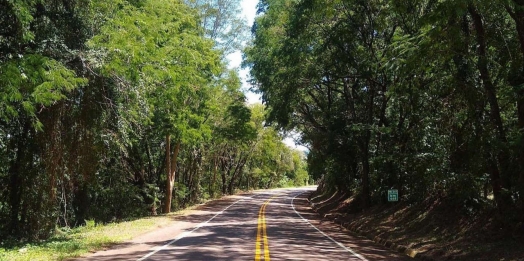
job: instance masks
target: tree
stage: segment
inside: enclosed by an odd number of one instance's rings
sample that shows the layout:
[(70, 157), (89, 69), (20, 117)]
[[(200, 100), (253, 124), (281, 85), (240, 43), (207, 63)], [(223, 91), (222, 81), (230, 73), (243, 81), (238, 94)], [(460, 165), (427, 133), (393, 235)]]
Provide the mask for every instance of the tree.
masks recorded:
[[(101, 33), (95, 37), (93, 43), (103, 50), (109, 58), (109, 63), (104, 69), (109, 75), (114, 74), (121, 75), (132, 84), (144, 89), (137, 90), (139, 94), (145, 96), (145, 103), (149, 106), (156, 125), (161, 125), (161, 131), (165, 137), (166, 181), (164, 212), (168, 213), (171, 209), (171, 202), (178, 155), (181, 143), (194, 139), (198, 139), (202, 134), (200, 130), (202, 121), (208, 83), (213, 75), (217, 73), (219, 69), (218, 55), (212, 48), (212, 43), (205, 39), (194, 15), (189, 8), (180, 2), (144, 1), (139, 8), (129, 5), (117, 14), (115, 18), (104, 26)], [(175, 137), (175, 147), (171, 149), (171, 135)], [(140, 42), (133, 42), (136, 38)]]
[(312, 147), (308, 155), (308, 168), (312, 175), (325, 181), (329, 189), (338, 189), (359, 197), (363, 208), (383, 201), (387, 188), (397, 188), (405, 199), (413, 201), (436, 195), (444, 195), (456, 204), (467, 207), (486, 200), (490, 193), (495, 194), (491, 205), (498, 207), (500, 213), (515, 213), (515, 205), (510, 198), (517, 199), (522, 184), (521, 157), (520, 95), (521, 47), (517, 1), (454, 1), (450, 2), (418, 1), (399, 1), (392, 3), (377, 1), (272, 1), (260, 1), (259, 10), (260, 14), (253, 28), (255, 39), (252, 46), (247, 48), (245, 64), (250, 67), (254, 83), (259, 89), (270, 112), (268, 123), (283, 129), (297, 129), (302, 132), (303, 140)]
[(217, 49), (222, 51), (224, 55), (227, 55), (241, 49), (248, 38), (248, 29), (247, 22), (244, 17), (241, 17), (241, 8), (239, 0), (186, 0), (186, 3), (196, 9), (199, 13), (202, 27), (204, 28), (206, 37), (215, 41)]
[[(0, 186), (0, 238), (24, 241), (46, 239), (56, 226), (72, 227), (83, 225), (86, 221), (109, 222), (166, 212), (240, 189), (258, 188), (269, 183), (253, 182), (250, 166), (261, 150), (257, 150), (261, 129), (270, 134), (276, 130), (263, 128), (262, 111), (253, 110), (246, 105), (237, 73), (226, 69), (223, 59), (224, 50), (233, 46), (221, 41), (243, 42), (240, 37), (226, 32), (232, 23), (241, 24), (232, 2), (215, 2), (218, 13), (208, 14), (209, 19), (218, 18), (216, 31), (207, 31), (200, 11), (180, 1), (126, 0), (80, 1), (0, 1), (0, 115), (0, 182), (6, 186)], [(282, 162), (280, 170), (292, 157), (273, 153), (276, 158), (267, 162)], [(281, 180), (272, 179), (272, 185), (283, 184), (291, 169), (280, 172)], [(272, 135), (272, 143), (285, 151), (278, 135)]]

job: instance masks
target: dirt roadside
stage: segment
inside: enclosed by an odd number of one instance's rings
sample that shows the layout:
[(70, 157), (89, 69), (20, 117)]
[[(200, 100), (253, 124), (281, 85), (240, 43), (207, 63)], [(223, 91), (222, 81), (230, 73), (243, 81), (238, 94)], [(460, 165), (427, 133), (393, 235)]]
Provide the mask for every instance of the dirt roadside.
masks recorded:
[(354, 209), (353, 198), (341, 193), (321, 194), (314, 192), (309, 198), (312, 208), (323, 218), (337, 224), (351, 234), (363, 236), (389, 248), (420, 260), (439, 260), (524, 261), (524, 232), (518, 227), (506, 227), (496, 222), (491, 213), (484, 213), (480, 215), (468, 215), (461, 212), (442, 201), (436, 200), (427, 201), (417, 204), (400, 203), (379, 205), (363, 211)]

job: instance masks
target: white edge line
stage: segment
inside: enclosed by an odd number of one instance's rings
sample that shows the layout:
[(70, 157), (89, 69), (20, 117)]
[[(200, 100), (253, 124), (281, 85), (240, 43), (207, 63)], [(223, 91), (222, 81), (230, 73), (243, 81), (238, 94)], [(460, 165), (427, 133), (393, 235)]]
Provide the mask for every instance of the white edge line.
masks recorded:
[(306, 219), (295, 209), (294, 202), (295, 198), (304, 193), (306, 192), (303, 192), (298, 194), (291, 200), (291, 205), (296, 214), (303, 220), (327, 238), (339, 246), (352, 254), (358, 258), (363, 261), (368, 261), (366, 258), (361, 255), (357, 253), (349, 247), (347, 247), (341, 243), (333, 239), (333, 238), (326, 234), (311, 223)]
[(194, 228), (191, 231), (187, 231), (181, 234), (176, 237), (171, 241), (157, 249), (142, 257), (138, 259), (137, 260), (137, 261), (141, 261), (145, 260), (160, 251), (165, 249), (179, 240), (187, 236), (198, 229), (205, 225), (211, 221), (216, 217), (234, 205), (248, 198), (252, 198), (253, 197), (247, 197), (247, 198), (243, 198), (233, 203), (217, 213), (212, 217), (208, 220), (204, 222), (199, 224)]

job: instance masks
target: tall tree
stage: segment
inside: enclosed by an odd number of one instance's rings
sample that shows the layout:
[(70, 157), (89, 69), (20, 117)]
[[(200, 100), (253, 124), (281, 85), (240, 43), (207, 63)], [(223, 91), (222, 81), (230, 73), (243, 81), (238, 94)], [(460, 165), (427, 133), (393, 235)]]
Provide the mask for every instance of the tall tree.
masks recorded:
[(242, 17), (241, 2), (240, 0), (186, 0), (187, 4), (198, 10), (200, 16), (201, 24), (205, 31), (205, 36), (215, 41), (217, 49), (222, 50), (225, 56), (236, 51), (241, 50), (248, 38), (248, 33), (249, 29), (245, 17)]
[[(486, 199), (493, 192), (492, 205), (498, 207), (501, 213), (515, 213), (514, 199), (520, 199), (522, 180), (521, 164), (520, 87), (522, 60), (517, 11), (520, 3), (516, 1), (397, 1), (393, 3), (378, 1), (326, 1), (304, 0), (300, 1), (268, 0), (259, 3), (259, 15), (253, 28), (254, 42), (246, 51), (246, 65), (250, 66), (254, 84), (258, 87), (270, 112), (268, 121), (285, 129), (296, 128), (302, 132), (304, 141), (311, 146), (308, 169), (318, 178), (322, 175), (329, 188), (343, 190), (359, 196), (363, 207), (382, 201), (388, 188), (397, 188), (406, 200), (415, 200), (442, 193), (461, 206), (482, 201), (480, 191)], [(475, 184), (469, 190), (461, 189), (466, 184)]]

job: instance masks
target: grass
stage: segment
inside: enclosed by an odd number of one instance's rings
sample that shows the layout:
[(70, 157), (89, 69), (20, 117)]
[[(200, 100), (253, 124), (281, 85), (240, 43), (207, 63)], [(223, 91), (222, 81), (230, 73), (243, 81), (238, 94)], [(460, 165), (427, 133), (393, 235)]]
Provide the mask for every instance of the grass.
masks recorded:
[(88, 221), (86, 226), (70, 229), (57, 229), (54, 236), (48, 240), (37, 243), (33, 243), (10, 248), (4, 248), (0, 244), (0, 261), (11, 261), (64, 260), (70, 258), (78, 257), (94, 251), (100, 250), (112, 245), (124, 242), (144, 233), (159, 227), (165, 226), (171, 222), (174, 215), (181, 215), (180, 211), (167, 215), (143, 218), (131, 221), (101, 225), (95, 225), (93, 221)]
[[(67, 228), (56, 229), (54, 236), (47, 240), (36, 243), (30, 243), (23, 245), (19, 245), (6, 247), (6, 242), (2, 242), (2, 238), (0, 238), (0, 261), (39, 261), (66, 260), (85, 255), (88, 253), (104, 249), (116, 244), (122, 243), (142, 234), (170, 224), (175, 216), (183, 215), (199, 206), (197, 204), (182, 210), (165, 215), (143, 218), (131, 221), (106, 224), (95, 224), (94, 221), (87, 221), (85, 226), (71, 229)], [(246, 191), (236, 191), (236, 195)]]

